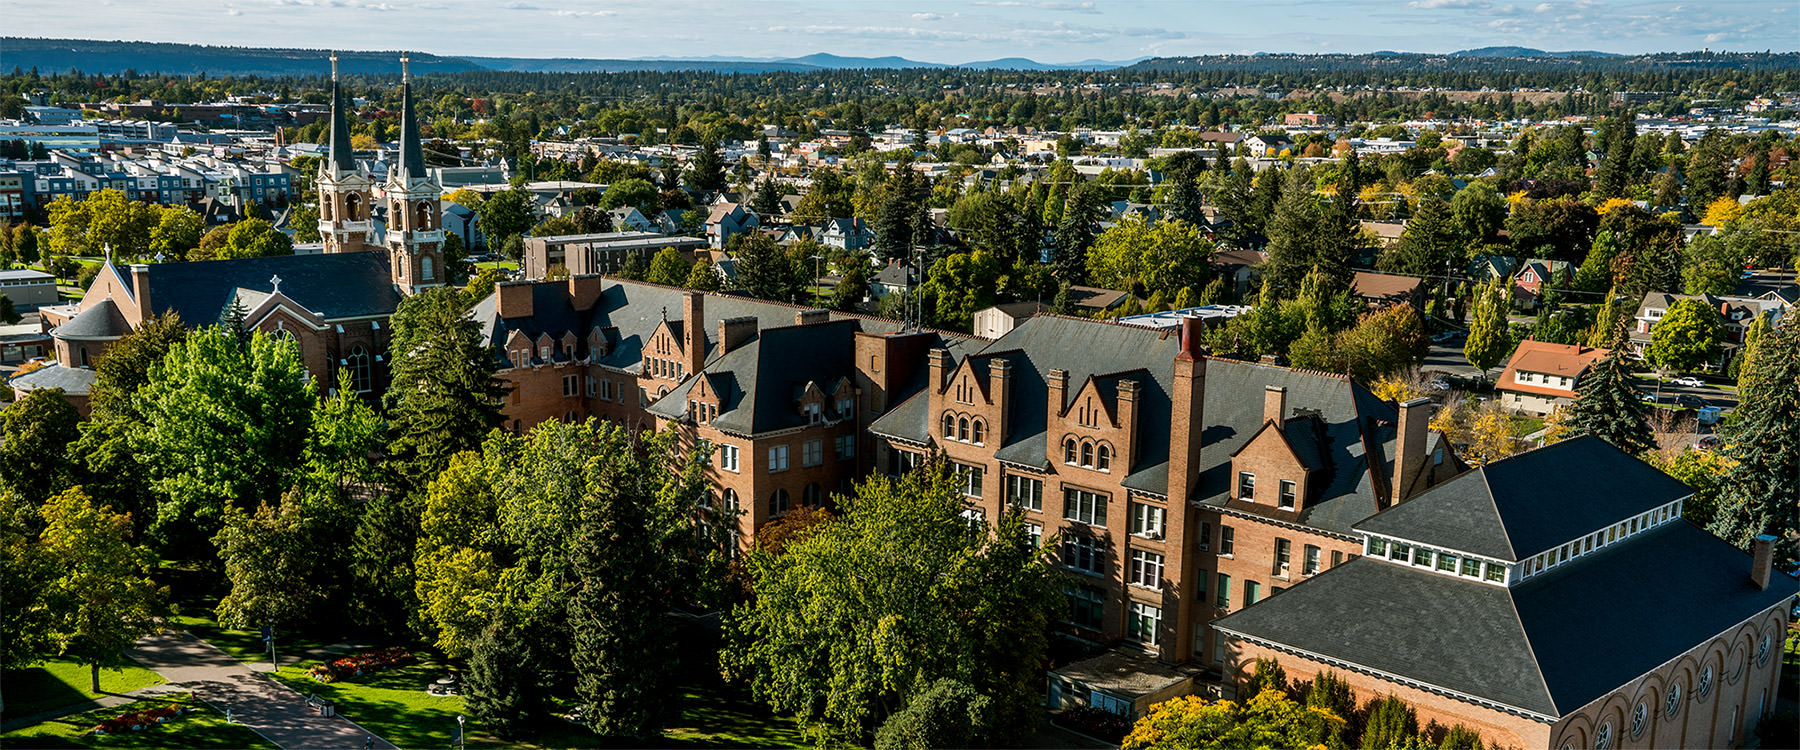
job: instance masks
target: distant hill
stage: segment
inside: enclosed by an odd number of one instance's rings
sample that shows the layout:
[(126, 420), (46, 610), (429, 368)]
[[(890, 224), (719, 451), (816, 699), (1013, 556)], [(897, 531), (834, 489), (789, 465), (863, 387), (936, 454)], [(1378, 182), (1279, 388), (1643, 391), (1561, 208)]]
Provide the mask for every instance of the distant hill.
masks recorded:
[(1511, 46), (1496, 46), (1450, 52), (1447, 57), (1535, 57), (1558, 58), (1587, 57), (1605, 58), (1622, 57), (1624, 55), (1595, 51), (1574, 51), (1552, 52), (1531, 48)]
[(491, 71), (557, 73), (618, 72), (649, 71), (653, 72), (692, 71), (726, 73), (802, 72), (822, 69), (817, 66), (781, 61), (755, 61), (710, 59), (700, 60), (659, 59), (643, 60), (612, 59), (468, 57), (464, 59)]

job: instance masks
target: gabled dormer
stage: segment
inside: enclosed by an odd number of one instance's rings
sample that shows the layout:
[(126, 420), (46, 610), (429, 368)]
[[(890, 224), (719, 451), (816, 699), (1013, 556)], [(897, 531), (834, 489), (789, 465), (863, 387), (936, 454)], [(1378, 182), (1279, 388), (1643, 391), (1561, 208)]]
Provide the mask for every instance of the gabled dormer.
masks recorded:
[(587, 362), (597, 362), (603, 358), (609, 353), (608, 338), (602, 328), (597, 326), (590, 329), (586, 337), (587, 351)]
[(523, 332), (515, 329), (508, 336), (504, 344), (507, 359), (513, 368), (521, 369), (530, 366), (534, 360), (533, 343), (532, 339)]
[(1109, 474), (1128, 474), (1134, 462), (1139, 418), (1140, 389), (1148, 373), (1142, 370), (1090, 376), (1070, 396), (1067, 371), (1053, 370), (1049, 372), (1047, 393), (1046, 454), (1063, 467)]
[(1269, 385), (1265, 391), (1264, 419), (1258, 431), (1232, 455), (1228, 506), (1291, 519), (1303, 511), (1318, 489), (1315, 484), (1325, 479), (1327, 445), (1323, 421), (1318, 415), (1309, 413), (1289, 416), (1286, 404), (1286, 388)]
[(811, 380), (797, 388), (795, 403), (798, 412), (804, 416), (808, 424), (815, 425), (824, 423), (827, 418), (827, 408), (828, 397), (822, 388), (816, 383)]
[(680, 382), (689, 374), (687, 364), (688, 358), (683, 337), (683, 321), (664, 320), (651, 335), (646, 344), (642, 354), (644, 375), (673, 382)]
[(695, 424), (709, 424), (718, 418), (724, 400), (722, 395), (714, 384), (712, 376), (704, 376), (697, 379), (694, 385), (688, 392), (688, 410), (687, 414), (689, 421)]
[(985, 447), (1004, 443), (1007, 434), (1012, 363), (1010, 357), (1015, 351), (985, 353), (968, 357), (952, 369), (947, 351), (939, 349), (931, 353), (930, 362), (932, 383), (935, 387), (931, 397), (931, 406), (937, 417), (937, 436), (944, 441)]

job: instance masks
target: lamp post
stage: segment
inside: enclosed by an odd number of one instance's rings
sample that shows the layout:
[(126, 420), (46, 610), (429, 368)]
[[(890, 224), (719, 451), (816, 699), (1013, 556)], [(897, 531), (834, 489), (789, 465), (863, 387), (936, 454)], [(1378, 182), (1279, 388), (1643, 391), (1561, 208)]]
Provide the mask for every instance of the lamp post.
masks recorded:
[(819, 288), (821, 283), (822, 269), (821, 263), (822, 259), (822, 254), (815, 254), (809, 257), (815, 261), (815, 275), (813, 287), (814, 295), (814, 307), (818, 307), (819, 303)]
[(465, 732), (464, 727), (466, 719), (463, 715), (457, 715), (458, 731), (456, 746), (460, 748), (465, 746)]

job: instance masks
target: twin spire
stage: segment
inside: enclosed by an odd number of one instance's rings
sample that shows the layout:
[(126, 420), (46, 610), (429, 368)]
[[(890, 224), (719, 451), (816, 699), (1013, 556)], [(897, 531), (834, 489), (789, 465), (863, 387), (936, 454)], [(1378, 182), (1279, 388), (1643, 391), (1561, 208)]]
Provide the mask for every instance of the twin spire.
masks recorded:
[[(400, 157), (392, 173), (401, 180), (422, 179), (428, 175), (424, 161), (418, 126), (410, 89), (410, 56), (403, 53), (400, 58), (402, 69), (402, 107)], [(328, 154), (326, 166), (333, 170), (344, 172), (354, 171), (356, 166), (344, 104), (339, 84), (338, 55), (334, 50), (330, 55), (332, 82), (331, 102), (332, 106)]]

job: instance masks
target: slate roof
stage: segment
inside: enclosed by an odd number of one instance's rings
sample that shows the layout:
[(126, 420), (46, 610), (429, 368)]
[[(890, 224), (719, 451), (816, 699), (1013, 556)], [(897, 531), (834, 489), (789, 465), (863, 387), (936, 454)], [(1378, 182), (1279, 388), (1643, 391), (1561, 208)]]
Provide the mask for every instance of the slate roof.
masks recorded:
[(15, 376), (8, 381), (9, 386), (21, 391), (29, 391), (47, 388), (61, 388), (66, 395), (87, 396), (96, 377), (95, 371), (88, 369), (71, 367), (58, 364), (51, 364), (25, 374)]
[[(798, 397), (807, 383), (814, 383), (827, 395), (827, 414), (832, 412), (831, 396), (842, 381), (854, 375), (854, 334), (860, 327), (860, 320), (844, 319), (814, 325), (790, 326), (760, 330), (756, 338), (708, 364), (704, 371), (714, 389), (724, 396), (719, 413), (711, 424), (718, 429), (743, 435), (803, 426), (808, 418), (798, 410)], [(684, 417), (689, 394), (699, 381), (690, 378), (650, 407), (651, 413), (670, 418)]]
[[(271, 277), (279, 275), (282, 294), (310, 311), (329, 319), (392, 315), (401, 300), (401, 293), (394, 287), (385, 257), (380, 252), (299, 255), (148, 265), (151, 310), (146, 311), (146, 317), (173, 310), (189, 325), (205, 325), (219, 321), (239, 288), (256, 291), (272, 289)], [(131, 271), (119, 273), (129, 283)]]
[(1596, 437), (1582, 436), (1473, 468), (1383, 513), (1354, 525), (1358, 531), (1514, 562), (1525, 559), (1692, 494), (1689, 487)]
[(61, 339), (84, 340), (110, 340), (122, 337), (131, 332), (130, 325), (111, 298), (107, 298), (100, 301), (51, 331), (51, 335)]
[[(1551, 719), (1563, 717), (1793, 595), (1800, 586), (1794, 576), (1777, 572), (1767, 591), (1752, 585), (1749, 555), (1679, 518), (1510, 587), (1467, 580), (1389, 561), (1358, 557), (1214, 623), (1216, 629), (1390, 674)], [(1680, 596), (1680, 606), (1669, 606), (1672, 593)]]

